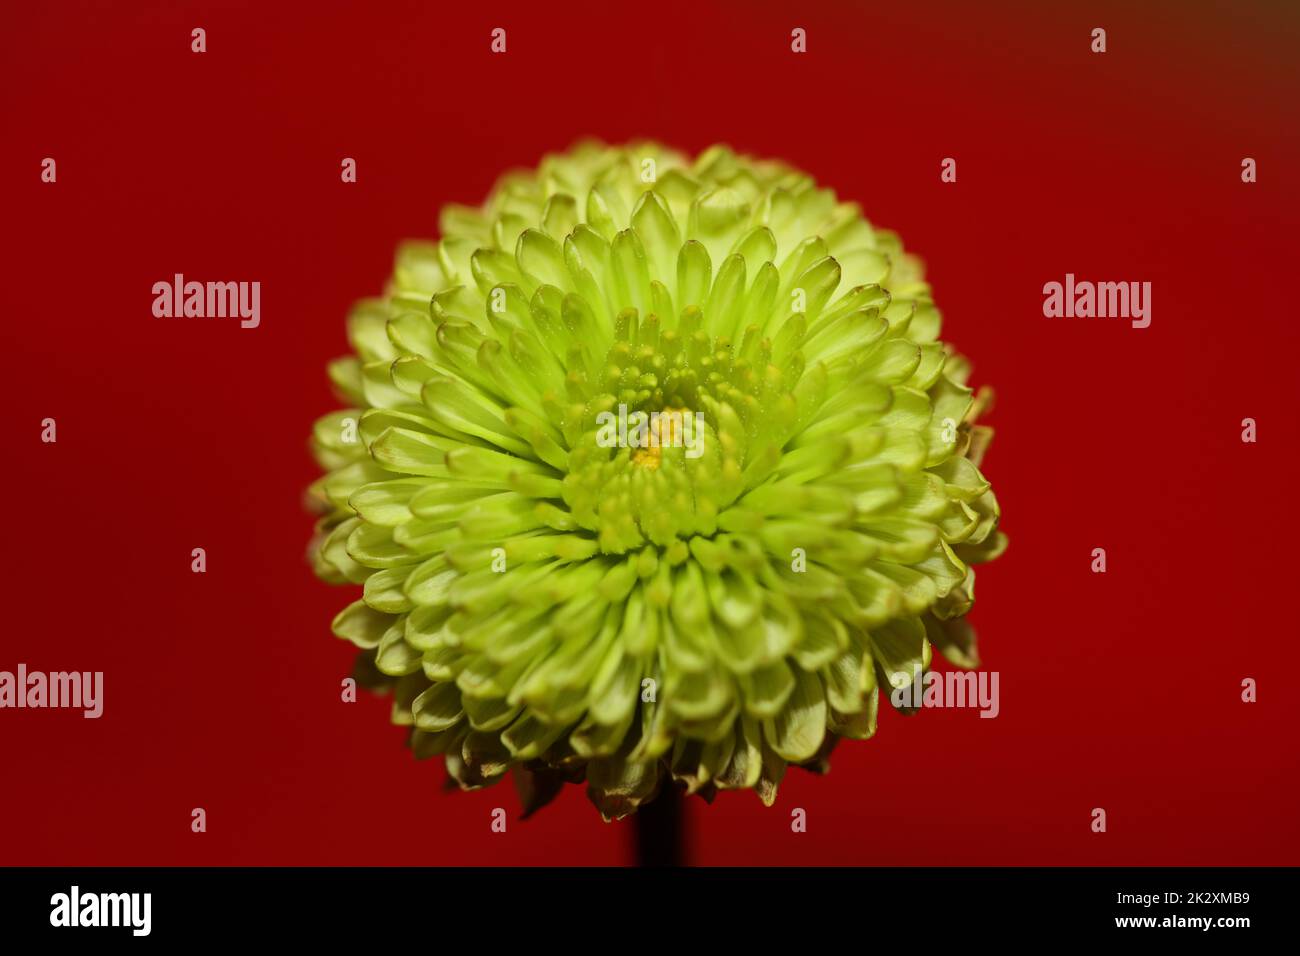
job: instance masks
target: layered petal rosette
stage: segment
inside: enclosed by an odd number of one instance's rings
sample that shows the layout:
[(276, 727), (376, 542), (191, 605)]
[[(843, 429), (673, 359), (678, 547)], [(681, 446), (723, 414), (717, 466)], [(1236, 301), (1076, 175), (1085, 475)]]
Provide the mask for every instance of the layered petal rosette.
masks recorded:
[(998, 504), (978, 465), (992, 433), (975, 422), (987, 399), (965, 386), (969, 365), (938, 339), (941, 322), (919, 264), (898, 241), (800, 171), (714, 147), (693, 160), (648, 142), (617, 149), (588, 144), (502, 179), (482, 208), (447, 207), (441, 215), (441, 241), (403, 244), (385, 297), (357, 304), (347, 323), (354, 354), (332, 363), (329, 376), (349, 406), (318, 421), (312, 446), (326, 474), (310, 490), (321, 515), (311, 553), (319, 576), (364, 588), (334, 620), (334, 631), (365, 651), (360, 670), (394, 691), (393, 720), (408, 727), (416, 756), (440, 755), (462, 788), (487, 786), (513, 770), (530, 811), (568, 782), (582, 782), (607, 819), (631, 813), (670, 779), (709, 798), (719, 789), (753, 788), (769, 804), (788, 764), (822, 769), (835, 741), (874, 734), (879, 692), (910, 684), (929, 666), (932, 646), (961, 667), (975, 666), (972, 566), (1003, 551)]

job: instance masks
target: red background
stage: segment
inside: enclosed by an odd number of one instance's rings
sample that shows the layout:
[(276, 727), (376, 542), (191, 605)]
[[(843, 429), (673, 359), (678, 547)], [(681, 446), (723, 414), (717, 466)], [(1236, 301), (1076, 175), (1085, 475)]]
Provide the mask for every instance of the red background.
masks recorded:
[[(689, 806), (692, 860), (702, 863), (1058, 864), (1297, 864), (1297, 664), (1291, 485), (1297, 475), (1295, 274), (1298, 16), (1270, 3), (1086, 4), (790, 4), (692, 1), (646, 4), (42, 3), (5, 11), (0, 40), (4, 230), (3, 593), (0, 668), (104, 670), (105, 717), (95, 722), (64, 711), (0, 711), (0, 862), (12, 864), (618, 863), (628, 861), (629, 823), (605, 825), (577, 788), (522, 824), (510, 784), (471, 794), (442, 793), (443, 768), (411, 758), (382, 698), (339, 702), (353, 652), (328, 629), (349, 593), (315, 581), (303, 559), (310, 524), (299, 497), (316, 472), (305, 447), (312, 419), (334, 408), (323, 366), (346, 348), (343, 319), (351, 301), (382, 289), (399, 238), (432, 236), (440, 203), (480, 201), (500, 171), (594, 134), (613, 142), (646, 135), (694, 152), (717, 140), (806, 168), (924, 256), (950, 340), (975, 359), (975, 383), (997, 386), (996, 440), (985, 466), (1002, 502), (1011, 550), (979, 573), (978, 626), (985, 668), (1001, 672), (1002, 715), (982, 721), (973, 710), (883, 715), (876, 739), (839, 747), (828, 778), (791, 771), (772, 810), (747, 792)], [(153, 319), (151, 284), (173, 275), (262, 281), (262, 327)], [(1153, 325), (1043, 318), (1041, 286), (1069, 272), (1088, 279), (1152, 281)], [(489, 54), (489, 30), (508, 29), (508, 54)], [(340, 183), (341, 157), (358, 159), (359, 183)], [(494, 806), (512, 814), (506, 835), (489, 832)], [(191, 548), (207, 548), (208, 574), (190, 573)], [(1092, 27), (1108, 29), (1109, 52), (1089, 52)], [(789, 52), (792, 27), (808, 30), (808, 54)], [(1089, 572), (1092, 548), (1108, 549), (1108, 574)], [(1240, 182), (1242, 157), (1258, 159), (1259, 183)], [(1244, 416), (1259, 420), (1259, 443), (1239, 441)], [(940, 183), (942, 157), (958, 159), (958, 183)], [(58, 184), (38, 180), (43, 157), (57, 158)], [(58, 444), (39, 442), (44, 417), (58, 419)], [(1240, 702), (1242, 678), (1258, 680), (1259, 703)], [(790, 832), (791, 808), (808, 810), (808, 833)], [(1091, 808), (1108, 810), (1108, 833), (1090, 832)], [(207, 29), (208, 53), (189, 52), (194, 26)], [(191, 833), (191, 808), (207, 809), (208, 833)]]

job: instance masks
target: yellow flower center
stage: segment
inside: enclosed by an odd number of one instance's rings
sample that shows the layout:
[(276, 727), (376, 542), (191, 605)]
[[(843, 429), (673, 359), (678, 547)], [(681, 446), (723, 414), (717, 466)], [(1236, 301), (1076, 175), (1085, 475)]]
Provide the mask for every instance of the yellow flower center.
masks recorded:
[(685, 407), (677, 408), (669, 406), (664, 408), (658, 415), (651, 418), (648, 431), (648, 446), (632, 452), (631, 459), (633, 463), (652, 471), (658, 469), (662, 461), (662, 446), (681, 447), (685, 441), (685, 417), (691, 413)]

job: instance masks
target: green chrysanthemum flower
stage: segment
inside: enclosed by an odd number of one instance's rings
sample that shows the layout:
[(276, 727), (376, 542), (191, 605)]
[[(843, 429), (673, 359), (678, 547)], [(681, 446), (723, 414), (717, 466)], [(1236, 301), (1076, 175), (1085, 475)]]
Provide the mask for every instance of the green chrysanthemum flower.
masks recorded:
[[(992, 433), (974, 423), (984, 401), (964, 385), (969, 366), (937, 339), (941, 323), (917, 259), (801, 172), (713, 147), (693, 162), (652, 143), (618, 149), (586, 145), (501, 181), (482, 209), (446, 208), (440, 242), (404, 244), (386, 297), (358, 304), (348, 322), (355, 355), (332, 363), (330, 377), (352, 406), (317, 422), (313, 447), (327, 474), (312, 487), (323, 513), (312, 550), (318, 574), (331, 582), (364, 585), (364, 596), (337, 615), (333, 630), (366, 651), (364, 665), (395, 692), (394, 721), (409, 726), (416, 756), (444, 755), (450, 775), (465, 789), (490, 784), (514, 768), (528, 808), (546, 801), (566, 781), (584, 781), (607, 819), (631, 813), (670, 777), (709, 798), (719, 789), (752, 788), (769, 804), (788, 763), (822, 769), (833, 742), (875, 733), (878, 687), (904, 687), (928, 666), (932, 644), (959, 666), (974, 666), (972, 565), (1002, 552), (998, 504), (977, 465)], [(695, 448), (652, 429), (649, 447), (609, 447), (600, 429), (621, 404), (631, 413), (703, 413)]]

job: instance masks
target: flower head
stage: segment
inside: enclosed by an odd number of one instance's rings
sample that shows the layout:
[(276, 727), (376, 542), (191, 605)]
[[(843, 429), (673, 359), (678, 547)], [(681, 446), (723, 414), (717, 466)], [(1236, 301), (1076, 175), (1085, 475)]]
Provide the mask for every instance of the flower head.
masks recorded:
[(403, 244), (386, 296), (356, 305), (347, 325), (355, 355), (333, 362), (329, 375), (351, 406), (318, 421), (312, 445), (326, 473), (311, 489), (322, 513), (312, 553), (319, 576), (365, 589), (333, 622), (394, 691), (394, 721), (408, 726), (417, 756), (443, 755), (450, 774), (465, 789), (491, 784), (514, 768), (528, 808), (546, 801), (564, 781), (582, 781), (606, 818), (631, 813), (670, 777), (709, 798), (718, 789), (753, 788), (770, 804), (788, 763), (820, 768), (836, 739), (875, 733), (878, 689), (909, 685), (929, 664), (932, 644), (959, 666), (974, 666), (972, 564), (995, 557), (1004, 546), (996, 500), (978, 465), (992, 433), (974, 422), (986, 400), (965, 386), (968, 364), (937, 339), (941, 323), (917, 259), (802, 172), (714, 147), (693, 161), (652, 143), (614, 149), (588, 143), (501, 181), (482, 208), (445, 208), (440, 241)]

